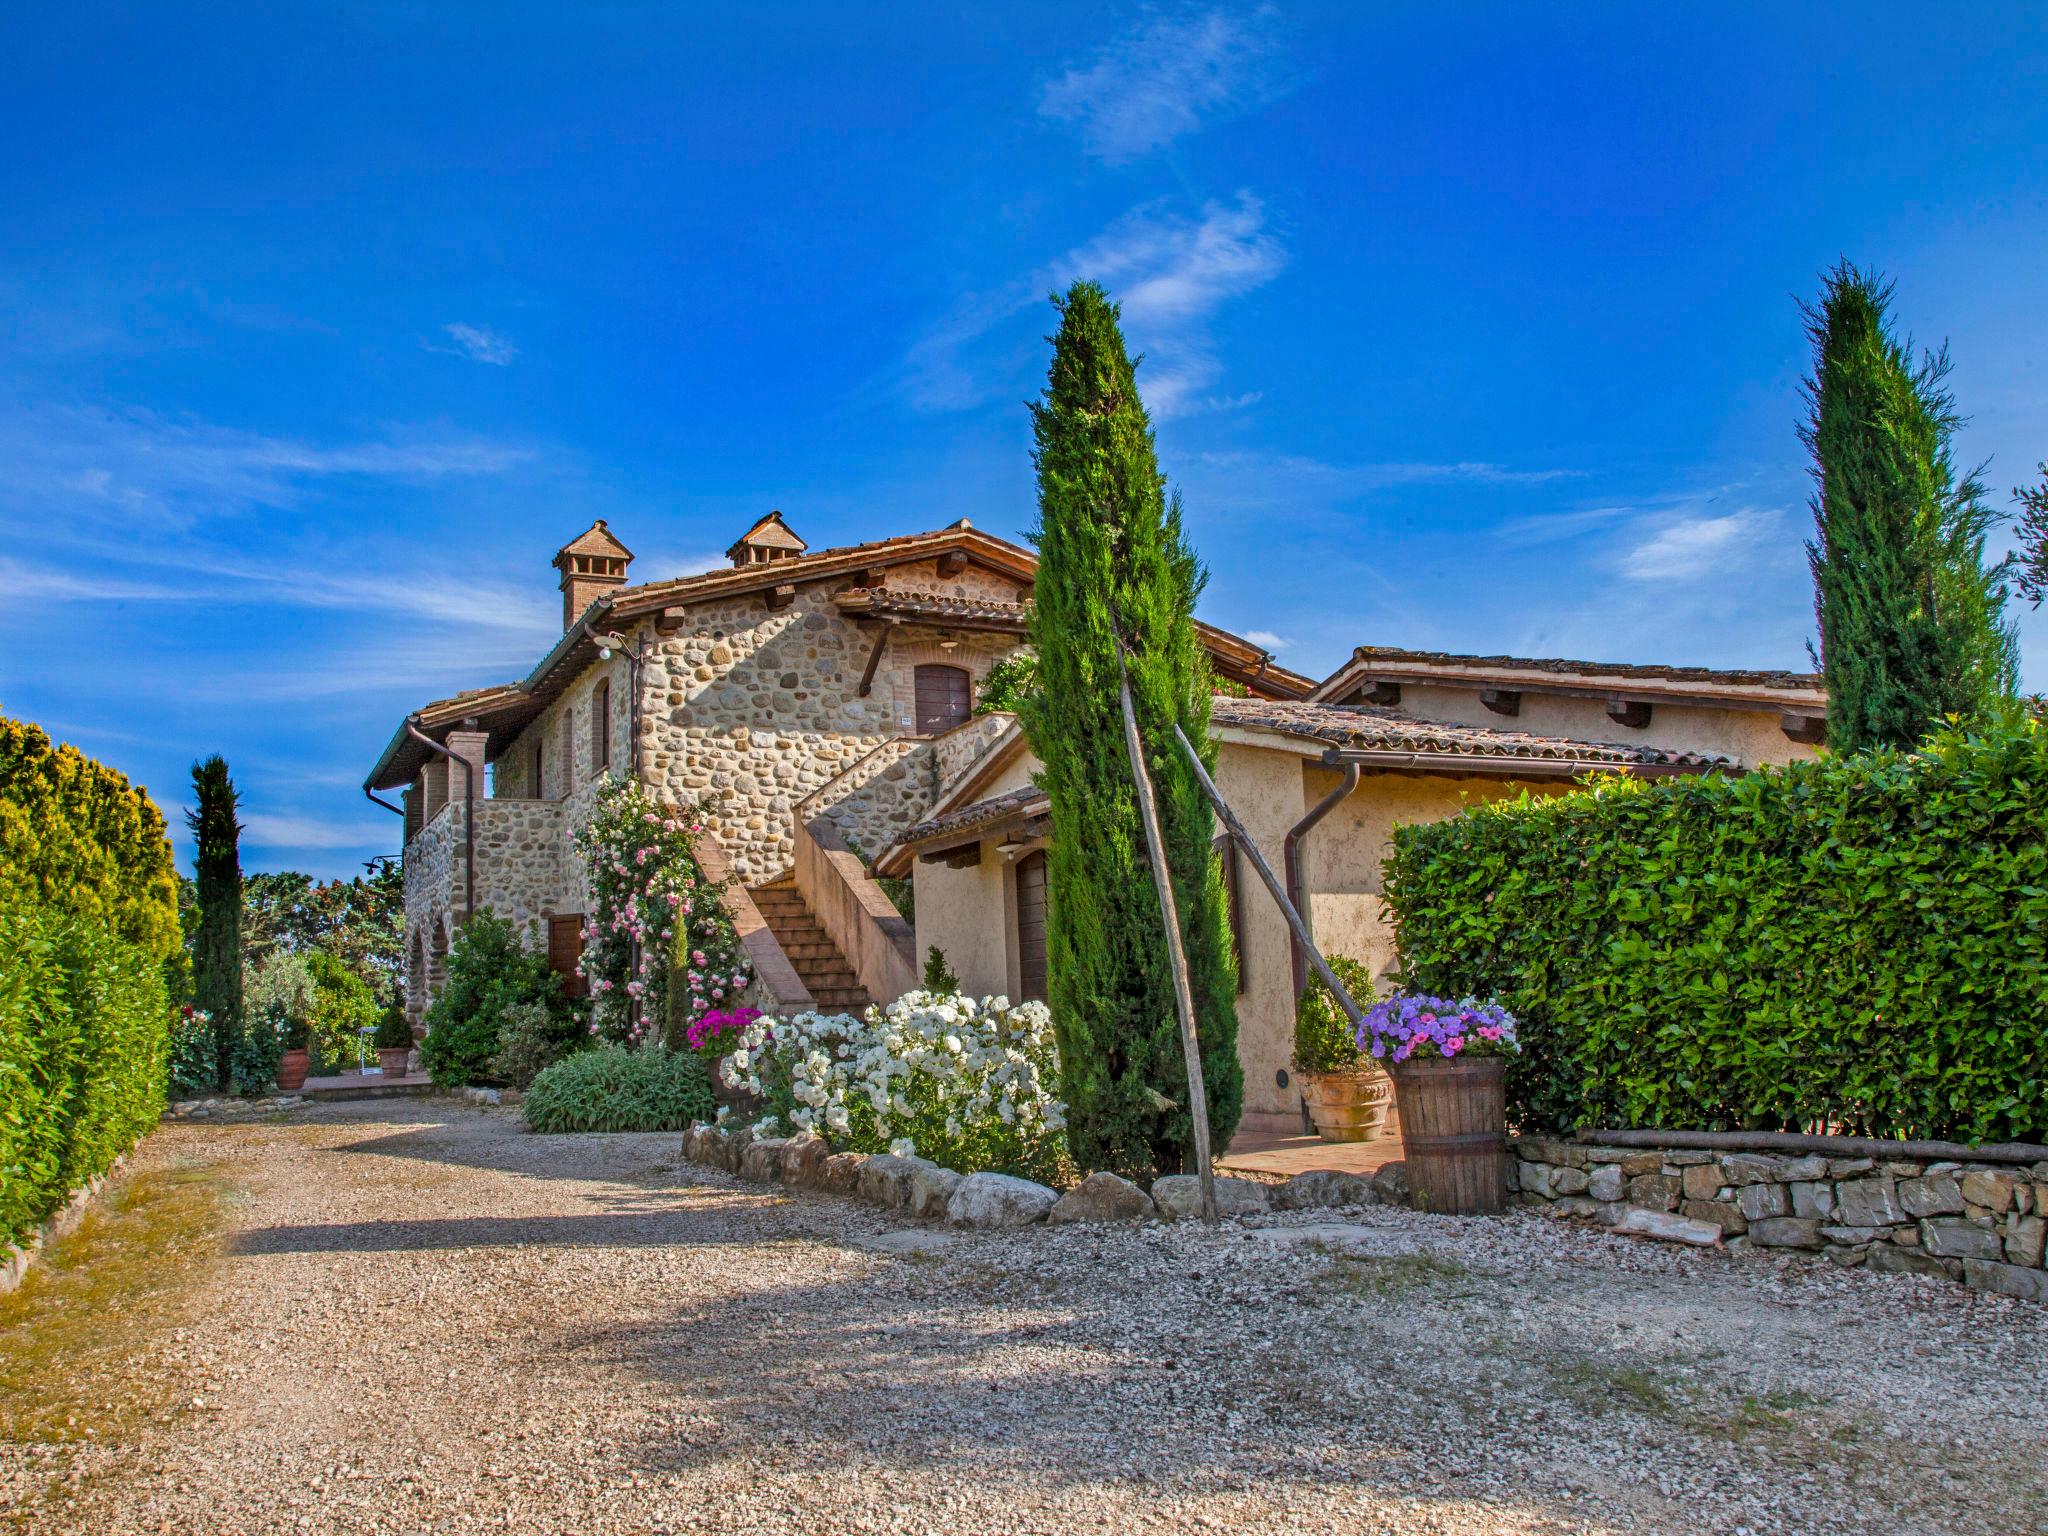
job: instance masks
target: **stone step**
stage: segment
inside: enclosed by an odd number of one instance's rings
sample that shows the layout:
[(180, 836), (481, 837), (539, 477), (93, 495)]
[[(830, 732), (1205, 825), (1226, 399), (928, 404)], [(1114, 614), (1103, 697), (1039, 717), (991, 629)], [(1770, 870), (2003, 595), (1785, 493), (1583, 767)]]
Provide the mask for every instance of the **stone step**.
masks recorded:
[(871, 1001), (857, 976), (792, 881), (779, 881), (750, 889), (749, 896), (819, 1009), (830, 1012), (860, 1011)]

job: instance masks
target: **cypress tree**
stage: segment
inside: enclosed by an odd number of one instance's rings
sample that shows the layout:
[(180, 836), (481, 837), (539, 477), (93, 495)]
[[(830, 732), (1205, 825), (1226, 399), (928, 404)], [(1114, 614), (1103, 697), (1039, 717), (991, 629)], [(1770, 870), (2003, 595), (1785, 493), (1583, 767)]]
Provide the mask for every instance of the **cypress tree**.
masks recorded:
[(1838, 752), (1882, 745), (1911, 747), (1946, 716), (1983, 719), (2016, 684), (2016, 638), (2004, 615), (2003, 567), (1984, 566), (1985, 538), (1995, 519), (1976, 474), (1957, 475), (1950, 445), (1961, 420), (1943, 381), (1950, 367), (1945, 350), (1913, 365), (1908, 347), (1893, 338), (1886, 320), (1893, 287), (1845, 262), (1828, 274), (1819, 304), (1804, 309), (1815, 367), (1806, 387), (1810, 415), (1800, 434), (1813, 458), (1815, 539), (1806, 545), (1815, 587), (1821, 663), (1829, 693), (1828, 740)]
[(196, 808), (186, 814), (187, 825), (195, 835), (195, 882), (198, 927), (193, 948), (194, 1005), (211, 1016), (219, 1090), (226, 1092), (233, 1084), (233, 1055), (243, 1033), (242, 930), (243, 883), (239, 863), (238, 795), (224, 760), (217, 754), (192, 768)]
[(1134, 707), (1158, 802), (1195, 1001), (1214, 1146), (1228, 1147), (1242, 1109), (1242, 1076), (1236, 1048), (1235, 986), (1220, 865), (1212, 848), (1213, 816), (1172, 733), (1176, 722), (1209, 760), (1210, 673), (1192, 623), (1195, 601), (1207, 577), (1184, 537), (1179, 497), (1168, 498), (1115, 306), (1094, 283), (1080, 282), (1054, 301), (1061, 317), (1047, 387), (1033, 411), (1040, 522), (1034, 536), (1040, 559), (1030, 626), (1037, 662), (1036, 687), (1018, 704), (1027, 738), (1040, 759), (1057, 829), (1047, 856), (1047, 988), (1061, 1058), (1071, 1149), (1080, 1166), (1140, 1176), (1181, 1170), (1190, 1161), (1193, 1126), (1160, 905), (1153, 888), (1122, 726), (1116, 638), (1127, 645)]

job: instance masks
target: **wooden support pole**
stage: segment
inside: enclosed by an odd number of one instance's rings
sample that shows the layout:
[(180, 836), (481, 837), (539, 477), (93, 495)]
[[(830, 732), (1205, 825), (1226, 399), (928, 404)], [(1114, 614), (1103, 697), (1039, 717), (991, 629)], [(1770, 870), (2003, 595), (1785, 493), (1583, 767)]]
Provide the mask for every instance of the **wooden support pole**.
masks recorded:
[(1150, 858), (1153, 881), (1162, 912), (1187, 1075), (1203, 1221), (1213, 1224), (1218, 1220), (1206, 1092), (1192, 992), (1165, 847), (1150, 775), (1145, 763), (1122, 645), (1119, 639), (1120, 701), (1126, 742)]
[(1326, 984), (1356, 1030), (1363, 1022), (1363, 1013), (1316, 946), (1306, 924), (1283, 885), (1210, 778), (1196, 750), (1176, 722), (1174, 732), (1192, 766), (1197, 782), (1230, 836), (1249, 859), (1281, 911), (1311, 965)]

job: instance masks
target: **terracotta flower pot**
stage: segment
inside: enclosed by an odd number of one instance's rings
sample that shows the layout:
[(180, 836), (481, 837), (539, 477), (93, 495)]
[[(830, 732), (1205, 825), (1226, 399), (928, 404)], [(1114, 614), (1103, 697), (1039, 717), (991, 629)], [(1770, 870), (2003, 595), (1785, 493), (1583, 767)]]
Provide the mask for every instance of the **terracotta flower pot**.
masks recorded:
[(1369, 1142), (1382, 1136), (1393, 1097), (1393, 1082), (1376, 1066), (1337, 1072), (1301, 1072), (1302, 1096), (1321, 1139), (1331, 1142)]
[(385, 1076), (402, 1076), (405, 1072), (410, 1051), (409, 1047), (379, 1047), (377, 1053), (380, 1067)]
[(305, 1047), (285, 1050), (280, 1059), (276, 1076), (276, 1085), (280, 1092), (297, 1092), (305, 1083), (309, 1070), (309, 1052)]
[(1503, 1057), (1416, 1057), (1390, 1067), (1400, 1114), (1408, 1180), (1415, 1208), (1445, 1214), (1490, 1215), (1504, 1211), (1506, 1203), (1506, 1147)]

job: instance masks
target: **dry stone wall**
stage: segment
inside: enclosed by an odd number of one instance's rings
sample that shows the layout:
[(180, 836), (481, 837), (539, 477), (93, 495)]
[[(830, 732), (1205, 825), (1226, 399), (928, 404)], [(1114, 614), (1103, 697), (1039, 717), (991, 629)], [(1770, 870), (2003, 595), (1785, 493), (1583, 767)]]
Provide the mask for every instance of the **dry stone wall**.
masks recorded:
[(1819, 1254), (1840, 1265), (1942, 1277), (1982, 1290), (2048, 1303), (2048, 1269), (2044, 1269), (2044, 1236), (2048, 1236), (2048, 1161), (2027, 1165), (1610, 1147), (1526, 1136), (1515, 1143), (1509, 1178), (1523, 1203), (1629, 1230), (1724, 1246)]

